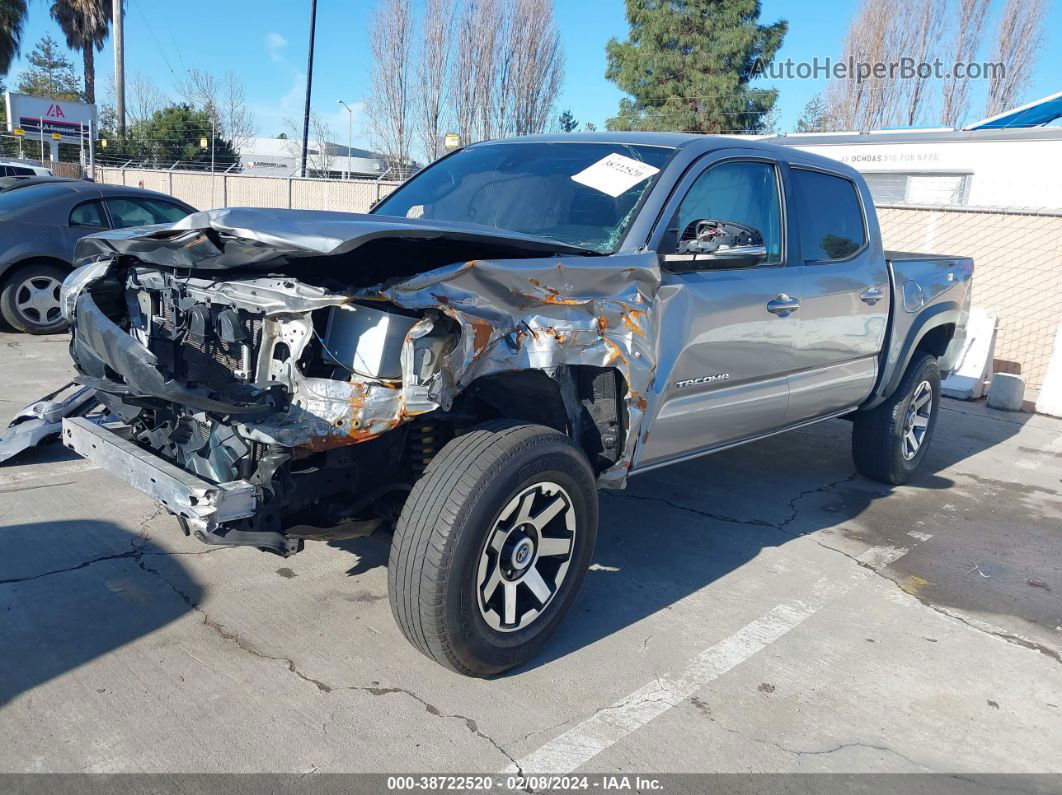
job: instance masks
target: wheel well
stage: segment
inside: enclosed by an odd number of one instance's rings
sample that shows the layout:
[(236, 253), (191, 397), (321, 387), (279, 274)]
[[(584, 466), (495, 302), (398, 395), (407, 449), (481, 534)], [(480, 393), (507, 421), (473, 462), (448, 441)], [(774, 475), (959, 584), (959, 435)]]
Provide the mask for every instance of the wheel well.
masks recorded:
[(56, 266), (68, 272), (74, 269), (69, 263), (57, 258), (45, 256), (33, 256), (15, 262), (9, 263), (0, 273), (0, 283), (4, 283), (11, 274), (24, 267), (35, 264), (43, 264)]
[(927, 352), (938, 357), (943, 357), (955, 333), (955, 324), (949, 323), (934, 327), (925, 333), (920, 339), (915, 350)]
[(478, 379), (465, 390), (460, 399), (460, 408), (480, 420), (503, 418), (526, 421), (547, 426), (566, 434), (582, 449), (597, 472), (601, 472), (616, 462), (622, 452), (627, 421), (623, 398), (628, 388), (622, 375), (617, 369), (591, 366), (565, 366), (550, 372), (539, 370), (520, 370), (495, 374)]

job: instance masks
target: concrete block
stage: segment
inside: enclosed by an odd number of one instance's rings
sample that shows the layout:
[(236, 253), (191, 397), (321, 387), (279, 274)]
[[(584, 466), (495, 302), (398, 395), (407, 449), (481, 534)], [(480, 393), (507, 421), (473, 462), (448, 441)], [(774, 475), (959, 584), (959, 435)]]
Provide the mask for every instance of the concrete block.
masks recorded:
[(998, 373), (993, 376), (988, 392), (987, 405), (991, 408), (1009, 411), (1018, 411), (1022, 409), (1025, 391), (1025, 381), (1021, 376), (1013, 374)]
[(1036, 404), (1037, 413), (1058, 417), (1062, 417), (1062, 324), (1056, 330), (1052, 356), (1050, 360), (1046, 376)]
[(985, 395), (985, 382), (991, 377), (998, 317), (997, 313), (973, 307), (970, 312), (967, 326), (966, 337), (955, 371), (942, 383), (942, 392), (945, 396), (966, 400), (977, 400)]

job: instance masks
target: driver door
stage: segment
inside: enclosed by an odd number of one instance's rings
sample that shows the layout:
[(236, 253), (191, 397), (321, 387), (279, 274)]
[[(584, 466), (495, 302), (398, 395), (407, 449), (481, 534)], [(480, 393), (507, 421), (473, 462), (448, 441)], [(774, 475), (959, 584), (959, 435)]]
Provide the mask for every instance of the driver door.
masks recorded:
[[(657, 295), (658, 365), (653, 391), (658, 410), (636, 454), (635, 469), (657, 466), (784, 427), (788, 401), (788, 376), (792, 368), (798, 326), (797, 313), (785, 309), (788, 299), (798, 301), (801, 281), (800, 267), (790, 267), (782, 173), (777, 162), (757, 157), (725, 157), (724, 153), (685, 177), (663, 217), (670, 219), (657, 244), (664, 279)], [(720, 261), (703, 262), (676, 254), (679, 240), (691, 224), (709, 219), (740, 224), (759, 231), (767, 254), (760, 263), (737, 266)]]

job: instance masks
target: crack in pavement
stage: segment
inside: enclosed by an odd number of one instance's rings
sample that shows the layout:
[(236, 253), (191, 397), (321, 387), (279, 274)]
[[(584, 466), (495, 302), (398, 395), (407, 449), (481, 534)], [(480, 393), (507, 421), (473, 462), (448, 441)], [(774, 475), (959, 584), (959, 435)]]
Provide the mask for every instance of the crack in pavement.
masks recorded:
[(17, 578), (11, 578), (0, 580), (0, 585), (15, 584), (26, 582), (54, 575), (76, 571), (101, 562), (126, 559), (136, 560), (141, 557), (148, 556), (159, 556), (163, 557), (204, 555), (228, 549), (235, 548), (230, 546), (223, 546), (200, 551), (145, 551), (139, 548), (126, 552), (100, 556), (68, 567)]
[(492, 737), (481, 730), (475, 720), (465, 715), (443, 713), (440, 709), (415, 693), (405, 688), (370, 686), (341, 686), (333, 685), (304, 673), (291, 657), (269, 654), (257, 648), (238, 633), (227, 629), (219, 622), (209, 616), (199, 603), (158, 570), (146, 565), (143, 554), (132, 556), (143, 570), (152, 574), (171, 589), (189, 608), (201, 616), (202, 623), (224, 640), (232, 643), (241, 650), (258, 658), (283, 664), (289, 672), (303, 681), (316, 687), (318, 691), (328, 694), (340, 691), (362, 691), (376, 697), (397, 694), (406, 695), (422, 705), (430, 715), (443, 719), (454, 719), (462, 721), (470, 733), (488, 742), (511, 763), (519, 768), (514, 757)]
[[(787, 526), (795, 520), (799, 514), (797, 503), (809, 496), (828, 491), (844, 483), (851, 482), (860, 478), (856, 472), (845, 477), (832, 481), (818, 487), (800, 492), (788, 502), (789, 516), (779, 522), (772, 522), (762, 519), (754, 518), (744, 519), (708, 511), (679, 503), (664, 497), (640, 495), (622, 491), (615, 492), (611, 491), (601, 493), (612, 498), (660, 502), (676, 509), (695, 514), (718, 521), (760, 527), (765, 527), (784, 532), (792, 537), (798, 537), (786, 531)], [(815, 540), (813, 536), (808, 536)]]
[(715, 716), (708, 704), (693, 696), (690, 700), (693, 706), (721, 730), (746, 740), (751, 740), (760, 744), (772, 747), (795, 756), (803, 756), (828, 755), (847, 748), (861, 747), (891, 754), (922, 770), (933, 772), (931, 768), (887, 746), (858, 741), (844, 742), (830, 748), (815, 750), (806, 750), (791, 748), (771, 740), (750, 735), (726, 725)]
[[(791, 516), (775, 524), (761, 519), (741, 519), (711, 512), (685, 505), (663, 497), (637, 495), (626, 492), (603, 492), (611, 497), (660, 502), (674, 508), (718, 521), (776, 529), (793, 538), (806, 537), (822, 548), (838, 553), (896, 586), (904, 593), (908, 593), (897, 580), (889, 576), (880, 568), (876, 568), (872, 563), (822, 541), (813, 534), (793, 534), (786, 529), (799, 515), (798, 502), (812, 495), (826, 492), (844, 483), (859, 479), (858, 472), (846, 477), (832, 481), (816, 488), (802, 491), (789, 501)], [(921, 604), (939, 614), (957, 621), (971, 628), (1014, 645), (1041, 653), (1057, 662), (1062, 663), (1062, 653), (1049, 647), (1007, 632), (973, 623), (961, 615), (937, 606), (915, 594), (910, 594)]]
[[(914, 594), (904, 591), (921, 603), (939, 614), (957, 621), (970, 628), (1017, 646), (1038, 652), (1061, 664), (1062, 664), (1062, 653), (1049, 647), (1028, 639), (976, 621), (971, 621), (960, 613), (933, 604)], [(885, 577), (890, 581), (899, 585), (893, 578)]]
[(455, 719), (463, 721), (467, 729), (476, 736), (488, 742), (514, 766), (522, 777), (523, 772), (515, 758), (491, 736), (481, 731), (476, 721), (469, 717), (458, 714), (445, 714), (435, 706), (414, 692), (404, 688), (395, 687), (355, 686), (348, 686), (340, 689), (366, 692), (375, 697), (397, 694), (406, 695), (422, 705), (428, 714), (443, 719)]

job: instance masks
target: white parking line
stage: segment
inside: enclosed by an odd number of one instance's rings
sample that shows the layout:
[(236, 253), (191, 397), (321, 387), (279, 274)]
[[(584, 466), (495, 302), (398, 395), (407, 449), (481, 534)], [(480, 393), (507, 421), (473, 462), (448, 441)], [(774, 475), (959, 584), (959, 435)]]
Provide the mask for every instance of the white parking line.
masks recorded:
[[(1029, 471), (1033, 471), (1039, 468), (1044, 463), (1044, 459), (1042, 458), (1021, 458), (1014, 462), (1014, 467)], [(1047, 455), (1055, 455), (1062, 454), (1062, 436), (1058, 436), (1042, 448), (1042, 452)]]
[[(581, 723), (558, 736), (505, 770), (504, 773), (567, 774), (577, 769), (605, 750), (687, 699), (706, 684), (722, 676), (798, 626), (820, 610), (829, 602), (843, 595), (857, 583), (856, 579), (840, 586), (821, 579), (814, 589), (814, 601), (791, 600), (776, 606), (766, 614), (700, 653), (686, 668), (677, 674), (651, 682), (611, 705), (603, 708)], [(908, 548), (874, 547), (860, 556), (870, 567), (879, 568), (893, 562), (907, 552)]]

